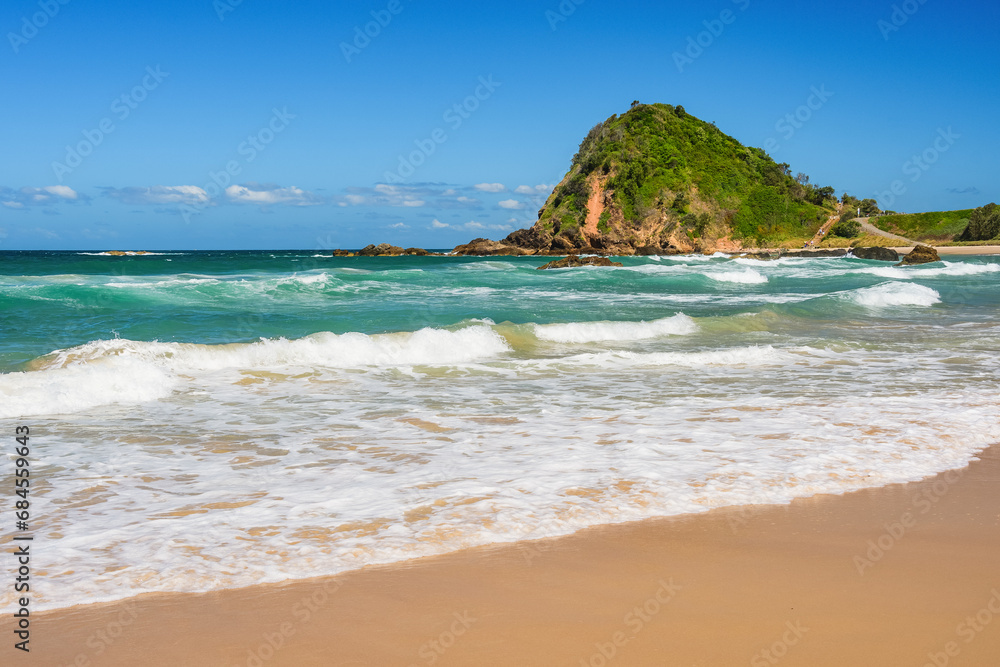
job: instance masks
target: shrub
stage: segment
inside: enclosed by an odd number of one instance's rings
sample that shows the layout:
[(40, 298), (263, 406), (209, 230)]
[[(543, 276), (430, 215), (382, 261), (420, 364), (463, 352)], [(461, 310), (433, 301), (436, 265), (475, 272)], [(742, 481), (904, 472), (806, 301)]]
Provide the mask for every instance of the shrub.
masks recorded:
[(985, 206), (975, 209), (970, 216), (968, 225), (962, 233), (956, 240), (963, 241), (982, 241), (994, 239), (1000, 236), (1000, 207), (993, 202)]
[(832, 227), (830, 231), (831, 235), (844, 238), (853, 238), (859, 236), (861, 232), (861, 223), (855, 220), (840, 221)]
[(605, 233), (609, 231), (610, 212), (604, 211), (600, 216), (597, 227), (599, 232)]

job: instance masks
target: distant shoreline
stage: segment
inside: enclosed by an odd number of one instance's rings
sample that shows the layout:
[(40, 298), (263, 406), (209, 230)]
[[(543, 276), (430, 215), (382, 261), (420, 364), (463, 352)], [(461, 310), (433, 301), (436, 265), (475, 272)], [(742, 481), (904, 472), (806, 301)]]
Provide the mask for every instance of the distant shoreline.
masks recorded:
[[(243, 253), (266, 252), (306, 252), (323, 253), (314, 249), (291, 248), (285, 249), (263, 248), (259, 249), (213, 249), (209, 250), (177, 249), (133, 251), (104, 251), (91, 249), (77, 250), (5, 250), (0, 252), (7, 253), (32, 253), (36, 252), (78, 254), (114, 257), (140, 257), (149, 256), (156, 257), (170, 253)], [(935, 246), (930, 244), (924, 244), (935, 248), (940, 256), (989, 256), (1000, 255), (1000, 245)], [(723, 254), (733, 256), (748, 254), (775, 253), (795, 253), (795, 256), (822, 255), (835, 251), (849, 251), (851, 248), (812, 248), (804, 249), (770, 248), (748, 248), (736, 251), (719, 251)], [(428, 249), (425, 256), (450, 257), (562, 257), (576, 253), (571, 252), (516, 255), (462, 255), (446, 249)], [(912, 251), (915, 246), (887, 246), (886, 247), (904, 255)], [(359, 250), (348, 250), (352, 254), (343, 256), (357, 257), (361, 256), (374, 257), (389, 256), (394, 257), (418, 255), (358, 255)], [(693, 252), (667, 255), (656, 255), (661, 257), (702, 255), (703, 253)], [(603, 255), (610, 257), (642, 257), (648, 255)], [(319, 255), (328, 258), (337, 255)]]

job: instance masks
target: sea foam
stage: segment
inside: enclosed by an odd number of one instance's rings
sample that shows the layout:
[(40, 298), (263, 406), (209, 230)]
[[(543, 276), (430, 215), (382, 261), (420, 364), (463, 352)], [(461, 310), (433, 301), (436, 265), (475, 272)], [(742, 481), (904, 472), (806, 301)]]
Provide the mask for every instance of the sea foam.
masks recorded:
[(709, 278), (721, 282), (735, 283), (742, 284), (762, 284), (768, 282), (768, 278), (754, 269), (749, 268), (742, 271), (730, 271), (708, 272), (702, 274)]
[(697, 325), (693, 319), (683, 314), (648, 322), (596, 322), (535, 325), (534, 329), (536, 337), (541, 340), (564, 343), (584, 343), (610, 341), (640, 340), (672, 335), (687, 335), (697, 331)]
[(940, 294), (932, 288), (910, 283), (892, 282), (857, 290), (850, 294), (850, 298), (856, 303), (865, 307), (876, 308), (898, 306), (916, 306), (927, 307), (941, 302)]
[(182, 376), (206, 371), (272, 369), (295, 367), (340, 369), (389, 366), (452, 365), (480, 361), (509, 352), (509, 343), (489, 326), (479, 324), (454, 331), (426, 328), (415, 332), (369, 335), (353, 332), (340, 335), (326, 332), (295, 340), (265, 339), (249, 344), (210, 345), (135, 341), (124, 339), (101, 340), (53, 353), (33, 362), (36, 371), (0, 374), (0, 418), (82, 412), (102, 405), (143, 403), (164, 398), (183, 384)]

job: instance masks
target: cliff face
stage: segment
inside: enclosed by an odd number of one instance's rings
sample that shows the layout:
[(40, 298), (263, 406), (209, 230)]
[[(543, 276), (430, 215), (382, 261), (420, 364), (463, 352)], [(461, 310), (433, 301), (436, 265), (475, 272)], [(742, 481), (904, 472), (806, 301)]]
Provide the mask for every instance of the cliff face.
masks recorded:
[(575, 251), (608, 254), (658, 254), (724, 251), (779, 243), (790, 239), (810, 238), (826, 219), (834, 188), (814, 188), (803, 174), (793, 179), (787, 164), (776, 164), (762, 149), (746, 147), (714, 126), (689, 115), (680, 106), (635, 104), (625, 115), (611, 117), (589, 130), (563, 179), (553, 190), (533, 227), (516, 231), (498, 243), (480, 239), (455, 249), (464, 254), (563, 254)]

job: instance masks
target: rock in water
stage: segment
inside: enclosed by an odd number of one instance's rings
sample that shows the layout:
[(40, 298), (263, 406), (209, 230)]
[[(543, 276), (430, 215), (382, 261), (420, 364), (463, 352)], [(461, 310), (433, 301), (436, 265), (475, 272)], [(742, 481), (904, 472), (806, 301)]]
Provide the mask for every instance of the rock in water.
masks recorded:
[(823, 258), (842, 257), (848, 254), (847, 249), (837, 248), (832, 249), (798, 250), (790, 250), (782, 253), (782, 257), (802, 258), (800, 257), (815, 258)]
[(851, 254), (858, 259), (885, 261), (898, 262), (900, 258), (898, 252), (890, 248), (880, 247), (856, 247), (851, 249)]
[(538, 270), (587, 266), (615, 266), (620, 267), (624, 265), (619, 262), (614, 262), (605, 257), (580, 257), (576, 255), (571, 255), (560, 260), (556, 260), (539, 267)]
[(460, 255), (482, 256), (515, 255), (513, 256), (532, 254), (528, 251), (503, 242), (499, 242), (484, 238), (477, 238), (466, 244), (458, 246), (454, 249), (454, 253)]
[(918, 245), (908, 254), (907, 254), (897, 266), (912, 265), (928, 263), (940, 261), (940, 257), (935, 248), (923, 245)]
[(376, 245), (369, 245), (357, 252), (357, 256), (364, 256), (368, 257), (373, 256), (397, 256), (404, 253), (404, 249), (403, 248), (384, 243)]

